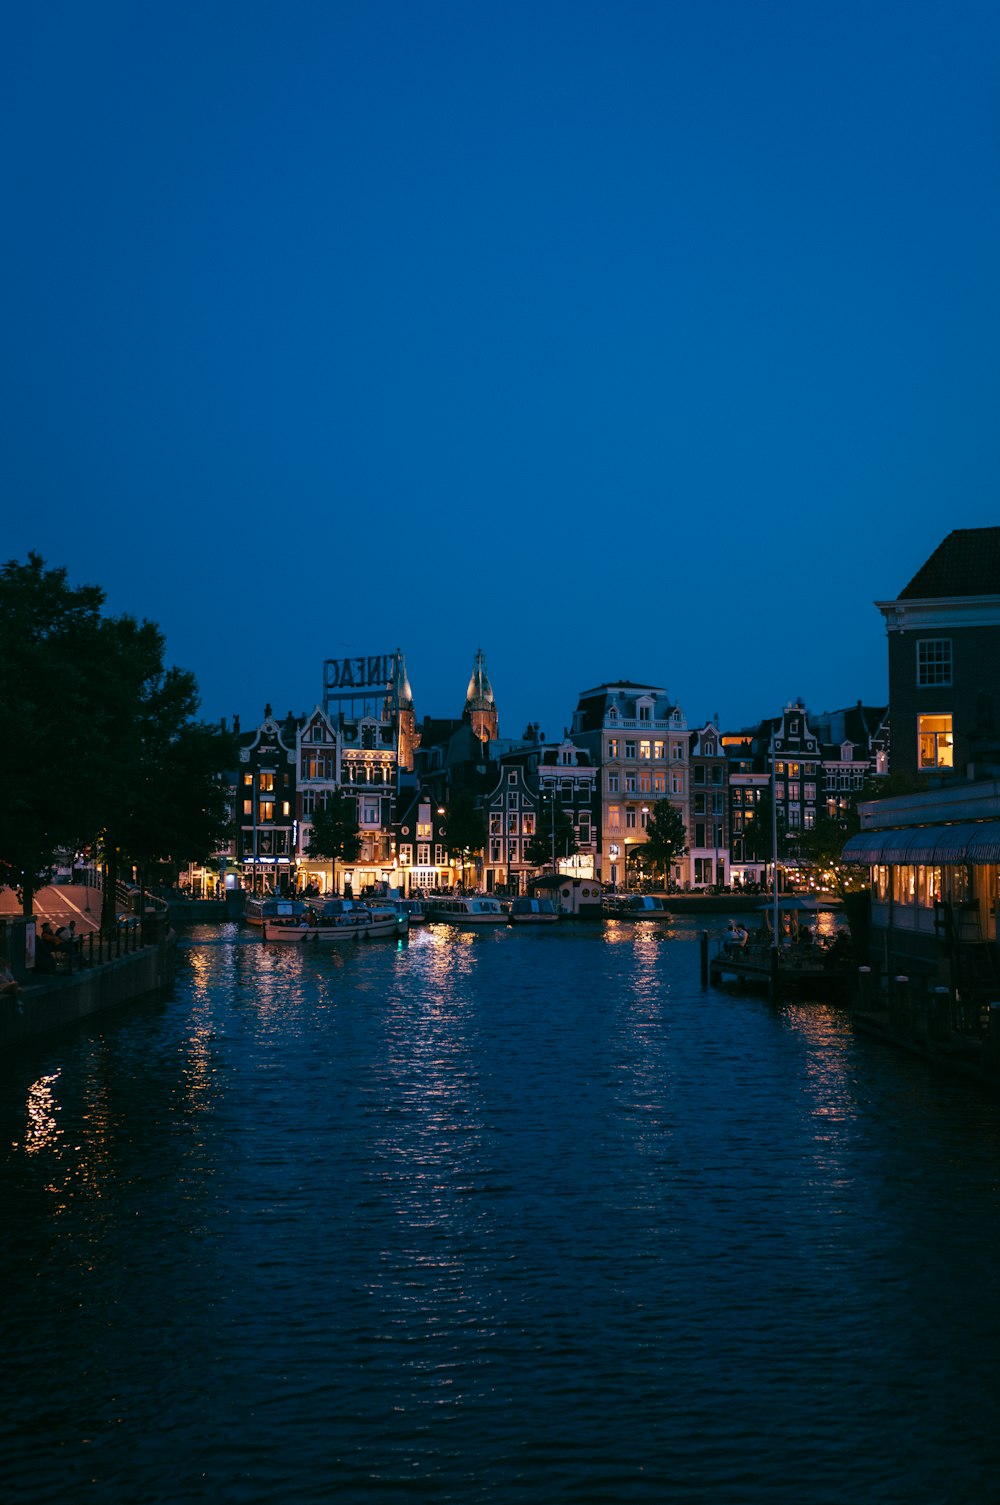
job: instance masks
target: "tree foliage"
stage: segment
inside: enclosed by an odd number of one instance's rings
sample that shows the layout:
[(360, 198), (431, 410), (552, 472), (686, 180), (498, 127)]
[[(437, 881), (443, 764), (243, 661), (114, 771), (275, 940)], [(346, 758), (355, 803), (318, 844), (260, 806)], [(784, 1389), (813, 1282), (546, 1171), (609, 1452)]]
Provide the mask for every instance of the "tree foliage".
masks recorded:
[(666, 799), (662, 799), (653, 804), (646, 829), (646, 842), (641, 850), (653, 869), (662, 869), (664, 883), (668, 881), (671, 864), (687, 852), (686, 829), (680, 811)]
[[(105, 593), (97, 586), (70, 587), (65, 568), (48, 568), (40, 555), (31, 552), (25, 564), (11, 559), (0, 570), (0, 773), (9, 797), (0, 844), (5, 878), (19, 888), (25, 913), (30, 913), (34, 894), (49, 878), (58, 851), (100, 842), (114, 878), (123, 859), (140, 866), (165, 858), (179, 863), (208, 856), (227, 833), (226, 788), (220, 777), (235, 761), (235, 740), (221, 728), (197, 722), (198, 696), (192, 675), (163, 665), (164, 638), (155, 624), (101, 615)], [(114, 904), (113, 883), (106, 890), (106, 903)]]
[(362, 842), (358, 822), (357, 801), (338, 789), (331, 794), (325, 805), (318, 808), (312, 816), (312, 827), (308, 855), (348, 863), (355, 862), (361, 850)]
[(449, 855), (460, 860), (463, 864), (484, 848), (486, 836), (486, 826), (484, 814), (477, 806), (474, 796), (470, 791), (464, 790), (454, 795), (446, 808), (445, 838)]
[(537, 866), (551, 866), (555, 872), (559, 861), (574, 856), (579, 850), (575, 827), (567, 811), (551, 794), (543, 794), (540, 804), (535, 834), (529, 839), (525, 851), (525, 857), (528, 862)]

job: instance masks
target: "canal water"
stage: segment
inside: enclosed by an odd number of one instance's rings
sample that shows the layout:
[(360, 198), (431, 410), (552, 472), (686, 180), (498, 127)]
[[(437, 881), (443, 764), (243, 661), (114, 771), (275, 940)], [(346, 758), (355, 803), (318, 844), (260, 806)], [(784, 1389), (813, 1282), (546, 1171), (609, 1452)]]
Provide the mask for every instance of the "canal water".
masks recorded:
[(0, 1069), (0, 1498), (7, 1504), (251, 1502), (666, 1502), (730, 1505), (984, 1501), (999, 1497), (1000, 1105), (981, 1091), (858, 1037), (838, 1009), (701, 990), (697, 933), (615, 925), (463, 934), (437, 927), (340, 951), (279, 949), (236, 927), (187, 932), (174, 991), (40, 1044)]

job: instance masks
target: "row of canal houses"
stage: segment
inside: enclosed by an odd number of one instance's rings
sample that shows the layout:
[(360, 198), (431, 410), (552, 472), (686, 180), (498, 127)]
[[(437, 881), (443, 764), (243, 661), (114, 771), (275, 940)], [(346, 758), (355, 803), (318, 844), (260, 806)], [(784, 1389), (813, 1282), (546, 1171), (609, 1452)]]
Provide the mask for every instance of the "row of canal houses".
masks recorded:
[[(517, 739), (501, 738), (497, 702), (481, 649), (476, 656), (460, 716), (417, 721), (403, 653), (325, 662), (323, 700), (310, 713), (276, 718), (269, 705), (259, 726), (238, 732), (241, 758), (234, 789), (234, 841), (214, 871), (195, 880), (206, 892), (223, 875), (251, 890), (330, 887), (331, 864), (308, 856), (313, 815), (339, 789), (355, 801), (362, 846), (356, 864), (338, 867), (336, 882), (357, 892), (384, 883), (411, 894), (464, 882), (491, 892), (522, 892), (539, 870), (533, 839), (551, 827), (550, 856), (562, 874), (622, 888), (631, 885), (654, 804), (666, 798), (678, 809), (686, 829), (688, 851), (675, 862), (670, 879), (681, 890), (760, 882), (770, 853), (769, 834), (753, 839), (763, 790), (774, 787), (786, 856), (794, 857), (797, 834), (810, 829), (823, 812), (836, 814), (870, 774), (886, 771), (888, 750), (887, 708), (861, 705), (815, 716), (798, 700), (751, 728), (725, 732), (715, 719), (691, 729), (681, 708), (663, 687), (624, 679), (584, 690), (561, 741), (548, 743), (535, 722)], [(450, 852), (446, 813), (459, 795), (471, 800), (484, 816), (485, 844), (463, 860)], [(577, 851), (556, 851), (554, 810), (569, 819)]]

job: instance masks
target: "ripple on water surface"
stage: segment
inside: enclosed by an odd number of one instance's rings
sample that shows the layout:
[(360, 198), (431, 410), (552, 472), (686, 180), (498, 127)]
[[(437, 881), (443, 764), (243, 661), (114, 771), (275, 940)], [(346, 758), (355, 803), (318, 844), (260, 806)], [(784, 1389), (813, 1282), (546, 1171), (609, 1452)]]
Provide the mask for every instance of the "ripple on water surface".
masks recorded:
[(853, 1037), (844, 1015), (820, 1004), (782, 1007), (699, 989), (697, 935), (637, 925), (471, 934), (430, 927), (402, 942), (290, 953), (235, 928), (189, 933), (175, 992), (28, 1053), (0, 1078), (6, 1128), (2, 1194), (4, 1384), (0, 1494), (5, 1501), (529, 1500), (726, 1502), (959, 1501), (989, 1497), (1000, 1457), (989, 1418), (997, 1400), (998, 1114), (995, 1103)]

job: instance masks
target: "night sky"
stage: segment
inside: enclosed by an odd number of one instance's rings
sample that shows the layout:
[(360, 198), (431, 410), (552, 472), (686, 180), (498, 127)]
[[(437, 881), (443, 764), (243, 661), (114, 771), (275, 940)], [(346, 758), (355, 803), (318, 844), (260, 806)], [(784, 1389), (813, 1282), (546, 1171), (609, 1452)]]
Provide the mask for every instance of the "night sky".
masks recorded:
[(108, 610), (150, 617), (166, 630), (168, 659), (196, 672), (206, 717), (306, 709), (321, 699), (323, 658), (405, 650), (418, 715), (459, 715), (477, 647), (484, 647), (506, 736), (537, 719), (551, 738), (569, 723), (579, 690), (622, 676), (666, 686), (694, 724), (711, 714), (740, 727), (800, 696), (816, 711), (886, 696), (885, 637), (875, 600), (894, 597), (951, 528), (994, 525), (1000, 439), (1000, 11), (994, 3), (606, 3), (95, 4), (8, 5), (0, 61), (3, 168), (0, 558), (40, 554), (108, 591)]

